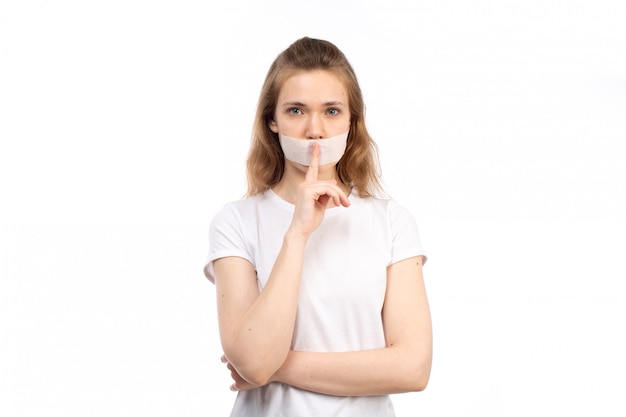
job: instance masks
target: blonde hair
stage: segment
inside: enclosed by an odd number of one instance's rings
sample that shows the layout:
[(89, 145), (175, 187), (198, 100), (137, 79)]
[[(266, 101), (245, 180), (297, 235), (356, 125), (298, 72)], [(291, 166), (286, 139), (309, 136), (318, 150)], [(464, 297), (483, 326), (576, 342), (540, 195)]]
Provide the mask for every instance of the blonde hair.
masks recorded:
[(306, 70), (326, 70), (334, 72), (343, 82), (348, 94), (351, 119), (349, 135), (345, 154), (336, 166), (339, 180), (346, 185), (355, 189), (361, 197), (371, 197), (384, 193), (379, 176), (378, 148), (366, 129), (365, 122), (365, 107), (360, 87), (353, 69), (344, 55), (336, 46), (327, 41), (305, 37), (296, 41), (277, 57), (270, 67), (261, 91), (254, 122), (250, 149), (247, 161), (248, 197), (266, 191), (280, 181), (284, 172), (284, 156), (277, 134), (270, 130), (269, 123), (273, 119), (280, 89), (286, 80), (297, 71)]

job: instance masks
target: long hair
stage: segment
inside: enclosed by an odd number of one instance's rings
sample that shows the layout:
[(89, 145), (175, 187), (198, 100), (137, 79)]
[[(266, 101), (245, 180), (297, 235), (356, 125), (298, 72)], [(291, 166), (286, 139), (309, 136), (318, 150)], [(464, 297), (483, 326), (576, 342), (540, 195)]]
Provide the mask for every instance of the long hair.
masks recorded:
[(336, 166), (338, 177), (342, 183), (356, 190), (361, 197), (370, 197), (382, 194), (383, 190), (380, 178), (377, 146), (367, 131), (365, 124), (365, 107), (360, 87), (353, 69), (344, 55), (336, 46), (327, 41), (305, 37), (296, 41), (277, 57), (270, 67), (261, 91), (254, 122), (250, 149), (247, 161), (248, 197), (263, 192), (279, 182), (284, 172), (284, 155), (280, 145), (278, 135), (270, 130), (269, 123), (273, 118), (280, 90), (285, 81), (298, 70), (328, 70), (336, 74), (343, 82), (348, 94), (351, 119), (348, 139), (345, 153)]

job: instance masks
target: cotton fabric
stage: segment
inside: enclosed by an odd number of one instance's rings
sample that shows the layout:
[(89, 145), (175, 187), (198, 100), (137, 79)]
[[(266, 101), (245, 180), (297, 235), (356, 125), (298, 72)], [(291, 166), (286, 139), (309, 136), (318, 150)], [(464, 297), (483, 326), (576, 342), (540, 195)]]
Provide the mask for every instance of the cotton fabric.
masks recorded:
[[(385, 348), (385, 338), (381, 315), (387, 283), (386, 268), (393, 263), (415, 256), (426, 255), (421, 245), (417, 226), (413, 216), (393, 199), (362, 198), (352, 193), (350, 207), (335, 207), (327, 210), (322, 222), (309, 238), (306, 246), (296, 322), (292, 345), (292, 350), (324, 352), (335, 352)], [(209, 230), (209, 254), (204, 272), (208, 279), (214, 282), (213, 261), (223, 257), (235, 256), (249, 261), (256, 270), (259, 291), (263, 291), (282, 244), (284, 235), (291, 222), (294, 206), (269, 190), (263, 193), (227, 204), (214, 217)], [(394, 417), (390, 396), (348, 397), (330, 396), (307, 391), (279, 383), (271, 383), (263, 387), (238, 393), (231, 417), (279, 416), (292, 417), (348, 416), (373, 417)]]

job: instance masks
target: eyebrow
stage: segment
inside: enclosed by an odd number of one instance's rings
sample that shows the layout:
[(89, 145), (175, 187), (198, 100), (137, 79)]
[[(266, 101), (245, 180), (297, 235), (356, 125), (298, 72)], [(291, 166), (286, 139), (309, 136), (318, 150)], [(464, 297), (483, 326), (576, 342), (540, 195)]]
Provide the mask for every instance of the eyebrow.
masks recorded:
[[(288, 101), (281, 104), (281, 107), (301, 107), (306, 108), (309, 107), (305, 104), (301, 102), (297, 101)], [(324, 107), (333, 106), (337, 106), (346, 107), (346, 104), (340, 101), (329, 101), (322, 104)]]

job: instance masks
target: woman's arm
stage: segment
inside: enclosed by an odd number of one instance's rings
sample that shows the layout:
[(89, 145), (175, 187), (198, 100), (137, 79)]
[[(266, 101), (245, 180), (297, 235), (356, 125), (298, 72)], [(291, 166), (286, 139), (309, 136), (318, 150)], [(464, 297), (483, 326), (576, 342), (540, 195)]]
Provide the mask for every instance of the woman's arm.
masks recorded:
[(299, 185), (293, 218), (291, 224), (284, 237), (282, 246), (263, 291), (259, 293), (254, 267), (248, 261), (238, 257), (226, 257), (214, 261), (215, 278), (220, 336), (225, 356), (233, 370), (246, 381), (255, 385), (264, 385), (283, 363), (288, 355), (293, 336), (305, 248), (309, 236), (322, 221), (328, 203), (331, 199), (336, 205), (349, 206), (350, 202), (334, 181), (318, 181), (319, 144), (313, 150), (311, 163), (304, 182)]
[(263, 385), (285, 360), (290, 347), (295, 321), (305, 240), (286, 236), (270, 277), (263, 292), (259, 293), (255, 270), (248, 261), (237, 257), (226, 257), (214, 261), (215, 278), (220, 336), (225, 356), (243, 378), (256, 385)]
[[(351, 396), (377, 395), (422, 390), (426, 387), (430, 373), (432, 358), (432, 330), (430, 313), (422, 273), (422, 256), (401, 261), (387, 268), (387, 290), (383, 310), (383, 320), (387, 347), (379, 349), (350, 352), (326, 353), (291, 351), (283, 365), (271, 379), (311, 391), (332, 395)], [(250, 388), (243, 384), (242, 389)]]

